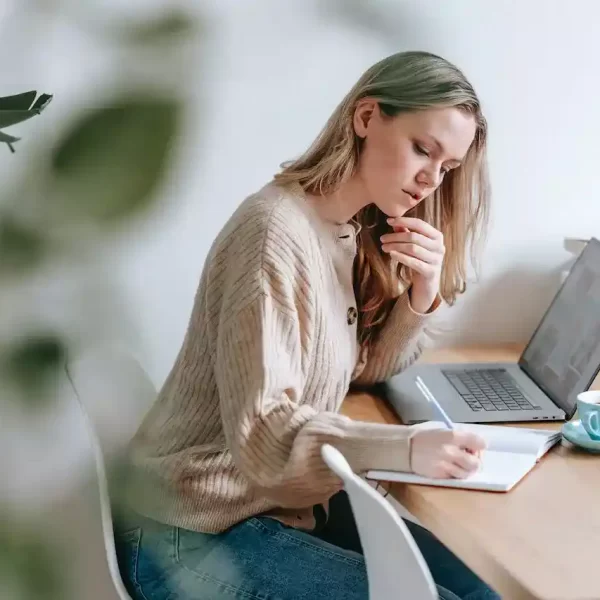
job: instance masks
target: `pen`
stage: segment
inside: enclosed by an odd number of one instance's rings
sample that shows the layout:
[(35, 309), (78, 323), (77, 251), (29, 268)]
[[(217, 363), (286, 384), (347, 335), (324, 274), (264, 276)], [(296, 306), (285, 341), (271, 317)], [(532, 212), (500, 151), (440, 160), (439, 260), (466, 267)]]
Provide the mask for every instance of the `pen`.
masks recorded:
[(430, 391), (420, 376), (416, 376), (415, 381), (419, 389), (426, 399), (428, 400), (437, 416), (444, 422), (449, 429), (454, 429), (454, 424), (435, 398)]
[[(418, 387), (421, 392), (429, 402), (437, 414), (449, 429), (454, 430), (454, 424), (430, 391), (420, 376), (416, 376), (415, 381)], [(481, 452), (476, 452), (476, 457), (481, 458)], [(472, 451), (468, 450), (466, 451), (472, 454)]]

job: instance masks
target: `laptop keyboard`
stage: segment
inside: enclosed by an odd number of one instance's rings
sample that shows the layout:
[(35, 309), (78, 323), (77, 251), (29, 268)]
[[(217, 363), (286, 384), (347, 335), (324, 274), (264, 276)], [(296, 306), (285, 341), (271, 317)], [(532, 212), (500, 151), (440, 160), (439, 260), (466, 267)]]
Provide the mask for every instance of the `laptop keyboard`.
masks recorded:
[(531, 403), (520, 391), (511, 375), (504, 369), (454, 369), (441, 371), (473, 411), (503, 411), (534, 410), (542, 408)]

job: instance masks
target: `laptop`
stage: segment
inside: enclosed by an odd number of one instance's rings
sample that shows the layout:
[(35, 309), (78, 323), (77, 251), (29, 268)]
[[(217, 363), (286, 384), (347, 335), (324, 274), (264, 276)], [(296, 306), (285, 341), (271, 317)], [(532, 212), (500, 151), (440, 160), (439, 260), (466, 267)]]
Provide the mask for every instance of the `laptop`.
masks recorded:
[(517, 363), (425, 364), (417, 363), (384, 384), (385, 391), (392, 405), (406, 424), (420, 423), (434, 418), (428, 402), (414, 381), (418, 374), (429, 390), (453, 421), (467, 423), (524, 422), (571, 419), (575, 413), (577, 394), (590, 388), (600, 369), (600, 241), (593, 237), (586, 245), (567, 276), (526, 346)]

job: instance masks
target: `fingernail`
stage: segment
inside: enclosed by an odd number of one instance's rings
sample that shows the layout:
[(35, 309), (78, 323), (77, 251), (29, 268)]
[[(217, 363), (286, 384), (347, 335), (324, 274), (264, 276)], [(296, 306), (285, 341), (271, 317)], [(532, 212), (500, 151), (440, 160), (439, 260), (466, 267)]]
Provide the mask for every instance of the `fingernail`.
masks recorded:
[(396, 219), (394, 218), (388, 218), (387, 221), (388, 224), (392, 224), (396, 222)]

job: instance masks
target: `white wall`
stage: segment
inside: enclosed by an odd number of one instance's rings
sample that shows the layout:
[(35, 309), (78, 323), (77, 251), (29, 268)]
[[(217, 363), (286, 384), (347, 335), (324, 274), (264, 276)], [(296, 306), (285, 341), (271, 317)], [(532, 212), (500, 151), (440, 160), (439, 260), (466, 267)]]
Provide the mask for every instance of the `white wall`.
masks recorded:
[(558, 282), (557, 273), (567, 257), (562, 248), (562, 237), (600, 235), (600, 203), (594, 194), (600, 120), (596, 58), (600, 53), (600, 40), (596, 34), (600, 5), (588, 2), (522, 2), (435, 1), (425, 2), (369, 2), (389, 17), (386, 38), (367, 27), (359, 29), (339, 20), (332, 11), (318, 10), (314, 3), (265, 1), (249, 3), (223, 3), (219, 26), (214, 29), (208, 69), (198, 74), (198, 84), (209, 88), (204, 127), (190, 133), (188, 167), (172, 193), (178, 209), (151, 228), (125, 266), (133, 300), (139, 308), (144, 342), (153, 375), (159, 382), (166, 374), (183, 335), (202, 262), (212, 238), (242, 198), (265, 182), (283, 161), (302, 151), (322, 126), (330, 112), (365, 68), (385, 55), (398, 50), (416, 48), (440, 53), (461, 66), (477, 87), (490, 123), (490, 160), (494, 199), (493, 219), (484, 262), (483, 278), (448, 316), (456, 330), (446, 341), (525, 340), (547, 305)]
[[(482, 100), (490, 125), (490, 162), (494, 197), (493, 218), (485, 256), (483, 278), (448, 315), (454, 331), (442, 342), (526, 339), (555, 290), (559, 271), (567, 257), (562, 248), (563, 236), (600, 235), (600, 204), (593, 195), (600, 121), (596, 98), (600, 90), (595, 62), (600, 46), (596, 31), (600, 5), (583, 0), (572, 2), (480, 2), (476, 0), (432, 1), (371, 1), (361, 24), (353, 23), (340, 12), (343, 0), (279, 2), (275, 0), (199, 2), (193, 8), (210, 16), (206, 49), (191, 86), (202, 100), (190, 118), (184, 152), (164, 191), (169, 204), (113, 253), (140, 335), (130, 342), (138, 347), (156, 383), (163, 381), (182, 340), (203, 261), (211, 241), (240, 200), (270, 178), (280, 162), (301, 152), (317, 133), (334, 107), (361, 73), (376, 60), (395, 51), (414, 48), (438, 52), (458, 64), (472, 80)], [(54, 57), (27, 55), (29, 70), (11, 59), (15, 72), (8, 68), (8, 84), (40, 83), (55, 93), (59, 105), (73, 89), (85, 97), (85, 85), (108, 69), (92, 44), (62, 29), (51, 45)], [(130, 14), (144, 5), (139, 1), (128, 6)]]

